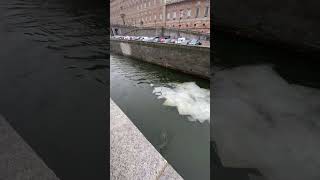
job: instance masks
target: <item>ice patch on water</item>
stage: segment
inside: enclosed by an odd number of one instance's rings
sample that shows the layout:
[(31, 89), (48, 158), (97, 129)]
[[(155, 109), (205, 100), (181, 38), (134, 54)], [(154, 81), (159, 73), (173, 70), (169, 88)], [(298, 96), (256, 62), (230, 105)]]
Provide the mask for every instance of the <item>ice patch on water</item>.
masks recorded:
[(176, 107), (180, 115), (187, 115), (190, 121), (197, 121), (202, 122), (206, 121), (210, 122), (210, 90), (201, 88), (193, 82), (187, 82), (185, 83), (171, 83), (169, 87), (154, 87), (153, 93), (160, 99), (165, 99), (163, 105)]

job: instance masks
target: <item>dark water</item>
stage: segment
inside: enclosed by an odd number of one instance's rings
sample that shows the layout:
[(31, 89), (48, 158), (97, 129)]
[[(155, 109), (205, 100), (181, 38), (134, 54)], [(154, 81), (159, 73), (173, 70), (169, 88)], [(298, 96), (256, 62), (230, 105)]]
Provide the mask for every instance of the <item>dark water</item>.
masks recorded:
[(306, 54), (299, 54), (292, 51), (267, 46), (252, 41), (217, 33), (215, 44), (215, 63), (213, 67), (213, 77), (211, 81), (212, 102), (211, 107), (212, 119), (211, 128), (211, 172), (213, 177), (220, 180), (234, 179), (243, 180), (256, 179), (277, 180), (298, 179), (312, 180), (319, 179), (320, 149), (320, 82), (319, 59)]
[(157, 99), (156, 95), (152, 93), (154, 88), (158, 86), (165, 86), (169, 83), (174, 83), (194, 82), (199, 86), (203, 88), (209, 89), (209, 81), (200, 79), (187, 75), (166, 69), (162, 67), (120, 56), (111, 55), (110, 63), (111, 69), (111, 82), (110, 86), (111, 92), (111, 97), (134, 123), (146, 137), (155, 147), (168, 161), (176, 170), (179, 174), (187, 180), (192, 179), (209, 179), (210, 175), (210, 159), (209, 144), (210, 138), (209, 125), (208, 120), (202, 123), (189, 121), (187, 116), (180, 115), (175, 107), (163, 106), (164, 99)]
[(0, 53), (0, 113), (7, 118), (10, 123), (18, 132), (32, 147), (52, 170), (62, 179), (104, 179), (108, 177), (107, 156), (108, 139), (106, 135), (108, 131), (108, 104), (105, 98), (108, 93), (109, 85), (107, 71), (109, 67), (108, 56), (108, 36), (105, 6), (94, 1), (28, 0), (2, 0), (0, 4), (0, 40), (1, 44)]

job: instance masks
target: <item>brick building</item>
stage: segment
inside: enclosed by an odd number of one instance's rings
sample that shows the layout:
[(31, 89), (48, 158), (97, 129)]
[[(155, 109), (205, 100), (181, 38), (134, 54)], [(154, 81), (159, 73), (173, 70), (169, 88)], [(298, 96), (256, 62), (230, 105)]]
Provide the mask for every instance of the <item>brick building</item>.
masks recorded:
[(134, 26), (152, 27), (155, 26), (159, 27), (164, 25), (165, 17), (164, 15), (165, 11), (165, 0), (110, 0), (110, 10), (111, 24), (131, 25)]
[(169, 28), (187, 29), (206, 33), (210, 33), (210, 1), (208, 0), (172, 0), (170, 1), (168, 0), (166, 4), (166, 19), (165, 26)]
[(128, 25), (142, 27), (162, 27), (182, 29), (186, 29), (208, 33), (210, 33), (210, 4), (209, 0), (141, 0), (110, 0), (110, 10), (111, 24), (115, 24)]

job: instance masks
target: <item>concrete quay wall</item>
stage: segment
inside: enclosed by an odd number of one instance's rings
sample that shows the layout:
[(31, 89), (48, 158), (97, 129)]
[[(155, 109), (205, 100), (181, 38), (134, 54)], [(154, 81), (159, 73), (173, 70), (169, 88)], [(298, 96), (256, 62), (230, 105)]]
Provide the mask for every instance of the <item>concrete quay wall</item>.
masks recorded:
[(167, 44), (148, 42), (137, 41), (115, 40), (110, 40), (110, 52), (131, 57), (140, 60), (155, 64), (168, 68), (180, 71), (189, 74), (195, 75), (206, 79), (210, 79), (210, 48), (206, 47), (192, 46), (188, 46), (173, 44)]
[(131, 121), (114, 102), (111, 98), (110, 100), (110, 169), (110, 179), (115, 180), (122, 180), (126, 179), (135, 180), (140, 180), (144, 179), (149, 180), (183, 180), (183, 179), (152, 145), (144, 136), (139, 130)]

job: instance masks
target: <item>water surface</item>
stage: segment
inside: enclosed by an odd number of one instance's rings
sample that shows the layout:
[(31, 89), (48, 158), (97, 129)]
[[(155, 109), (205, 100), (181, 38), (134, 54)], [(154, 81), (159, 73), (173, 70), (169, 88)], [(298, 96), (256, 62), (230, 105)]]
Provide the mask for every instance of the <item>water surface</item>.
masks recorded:
[(211, 141), (212, 173), (221, 180), (233, 178), (240, 179), (257, 179), (253, 176), (259, 176), (259, 179), (274, 180), (282, 180), (286, 179), (297, 180), (301, 179), (310, 180), (319, 179), (320, 151), (320, 125), (320, 86), (319, 61), (310, 56), (268, 46), (251, 41), (218, 34), (216, 41), (215, 57), (218, 61), (213, 65), (214, 72), (211, 84), (212, 101), (211, 108), (212, 112), (211, 135)]
[[(209, 107), (209, 81), (200, 79), (158, 66), (121, 56), (111, 55), (110, 63), (111, 69), (111, 81), (110, 85), (111, 91), (111, 97), (155, 147), (168, 161), (176, 170), (180, 175), (186, 179), (209, 179), (210, 167), (209, 140), (210, 142), (209, 123), (209, 118), (200, 116), (196, 113), (190, 110), (188, 107), (198, 103), (204, 107)], [(162, 99), (158, 99), (161, 94), (167, 98)]]
[(60, 179), (105, 179), (108, 175), (107, 161), (108, 125), (107, 119), (108, 105), (105, 98), (108, 93), (108, 41), (108, 37), (105, 7), (98, 3), (69, 0), (65, 1), (57, 0), (1, 0), (0, 5), (0, 40), (1, 44), (0, 53), (0, 113), (7, 118), (9, 122), (55, 173)]

